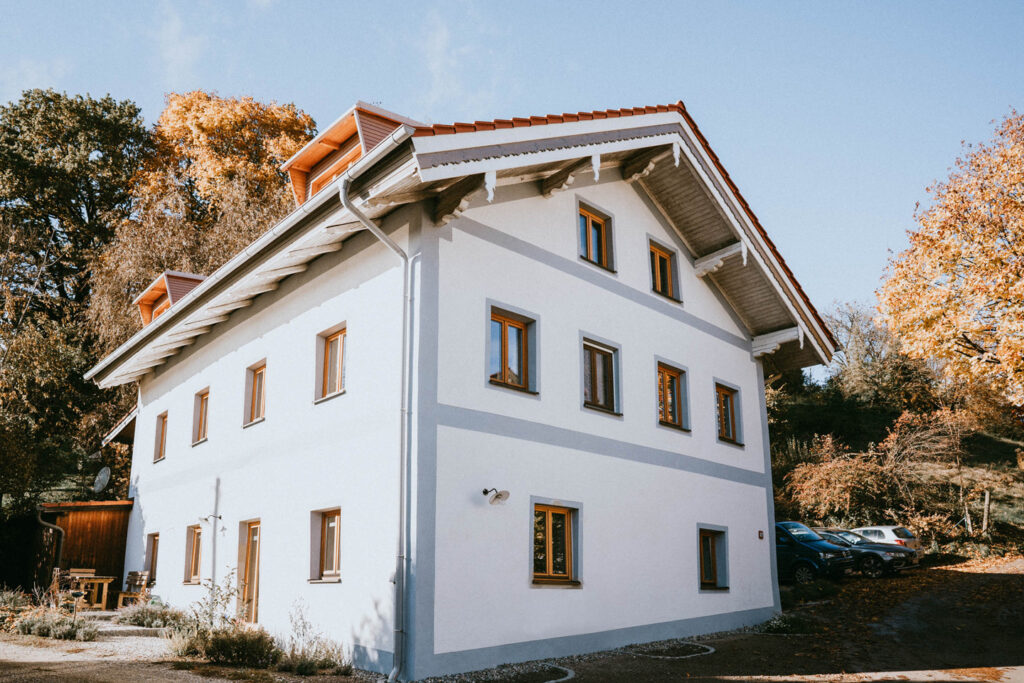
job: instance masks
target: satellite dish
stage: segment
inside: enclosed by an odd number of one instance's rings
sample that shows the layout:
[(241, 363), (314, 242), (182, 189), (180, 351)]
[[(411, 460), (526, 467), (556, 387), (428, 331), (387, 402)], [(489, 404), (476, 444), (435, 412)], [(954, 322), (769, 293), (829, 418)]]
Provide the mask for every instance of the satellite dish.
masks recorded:
[(111, 473), (110, 468), (105, 466), (96, 475), (92, 489), (96, 493), (98, 493), (105, 489), (109, 482)]

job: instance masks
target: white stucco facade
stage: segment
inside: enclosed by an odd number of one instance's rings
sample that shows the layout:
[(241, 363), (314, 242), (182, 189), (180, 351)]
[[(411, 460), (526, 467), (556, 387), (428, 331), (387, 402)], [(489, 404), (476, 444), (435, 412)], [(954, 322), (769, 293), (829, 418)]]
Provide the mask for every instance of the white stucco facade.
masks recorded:
[[(248, 522), (260, 522), (258, 624), (286, 636), (292, 609), (301, 604), (316, 627), (347, 646), (357, 666), (387, 673), (404, 647), (401, 678), (412, 679), (726, 629), (767, 620), (779, 607), (773, 543), (773, 512), (762, 355), (784, 348), (789, 364), (805, 364), (828, 334), (805, 322), (817, 315), (766, 248), (718, 204), (717, 230), (697, 251), (674, 219), (652, 189), (686, 171), (682, 137), (668, 139), (680, 115), (652, 114), (654, 141), (607, 140), (612, 123), (585, 126), (582, 144), (633, 145), (668, 169), (648, 187), (634, 182), (653, 168), (638, 162), (629, 178), (616, 166), (581, 172), (547, 193), (544, 174), (498, 176), (488, 171), (441, 187), (428, 184), (462, 162), (478, 167), (486, 155), (471, 145), (425, 170), (413, 168), (416, 147), (395, 138), (384, 171), (354, 193), (377, 211), (377, 224), (411, 256), (407, 488), (401, 488), (403, 273), (401, 261), (326, 189), (173, 308), (150, 340), (145, 330), (92, 372), (109, 385), (141, 377), (131, 481), (134, 504), (128, 535), (125, 571), (148, 568), (147, 537), (160, 534), (154, 594), (181, 608), (202, 597), (204, 588), (187, 579), (189, 526), (202, 529), (200, 579), (218, 581), (244, 571)], [(530, 384), (521, 391), (489, 382), (491, 313), (513, 316), (527, 328)], [(555, 583), (533, 574), (536, 505), (567, 508), (571, 518), (571, 576)], [(583, 343), (597, 343), (614, 354), (614, 410), (584, 406)], [(322, 368), (317, 339), (346, 329), (344, 393), (318, 400)], [(579, 257), (579, 209), (607, 218), (611, 256), (607, 269)], [(658, 363), (681, 371), (683, 429), (659, 422)], [(321, 512), (340, 510), (340, 573), (327, 582), (319, 576)], [(247, 372), (266, 362), (265, 419), (247, 425)], [(650, 244), (674, 254), (674, 297), (653, 291)], [(735, 407), (735, 441), (719, 438), (716, 385), (730, 388)], [(700, 530), (713, 536), (717, 561), (715, 581), (701, 583)], [(208, 439), (193, 445), (196, 394), (209, 390)], [(404, 637), (396, 637), (396, 567), (405, 567)], [(408, 552), (398, 563), (400, 500), (405, 502)], [(728, 248), (727, 292), (707, 276), (721, 266), (722, 244)], [(165, 456), (154, 462), (160, 416), (167, 414)], [(483, 490), (508, 490), (509, 500), (491, 505)], [(444, 140), (424, 146), (424, 154), (447, 155)], [(395, 199), (370, 202), (391, 181)], [(516, 145), (518, 130), (501, 132), (500, 144)], [(544, 155), (566, 154), (558, 139)], [(584, 161), (600, 168), (600, 154)], [(280, 287), (263, 287), (276, 274)]]

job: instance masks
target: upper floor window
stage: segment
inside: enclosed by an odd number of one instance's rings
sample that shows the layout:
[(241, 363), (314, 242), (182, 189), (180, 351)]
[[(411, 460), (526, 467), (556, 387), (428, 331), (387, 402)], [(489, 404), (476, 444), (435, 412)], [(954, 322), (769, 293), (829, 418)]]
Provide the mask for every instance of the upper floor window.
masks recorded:
[(718, 426), (718, 438), (722, 440), (737, 443), (739, 439), (737, 426), (736, 407), (738, 393), (736, 389), (716, 383), (715, 387), (716, 395), (716, 415)]
[(672, 299), (678, 299), (677, 288), (675, 280), (675, 255), (670, 251), (651, 241), (650, 246), (650, 260), (653, 291)]
[(266, 362), (261, 362), (248, 370), (247, 385), (248, 394), (247, 399), (246, 423), (252, 423), (265, 418)]
[(612, 269), (611, 252), (611, 232), (610, 219), (600, 215), (596, 212), (586, 208), (580, 207), (578, 216), (579, 230), (579, 255), (586, 260), (607, 269)]
[(490, 329), (489, 378), (491, 382), (524, 389), (528, 389), (528, 358), (529, 350), (527, 332), (527, 323), (503, 315), (492, 310)]
[(659, 362), (657, 368), (659, 422), (664, 425), (683, 429), (687, 429), (684, 377), (684, 371)]
[(201, 443), (207, 439), (208, 425), (209, 388), (195, 394), (194, 405), (194, 417), (193, 444)]
[(584, 406), (610, 412), (617, 412), (616, 391), (616, 382), (617, 350), (589, 340), (583, 340), (583, 364)]
[(348, 331), (344, 328), (330, 334), (323, 336), (322, 368), (320, 399), (344, 391), (345, 373), (345, 349)]
[(154, 456), (154, 462), (164, 459), (166, 452), (168, 412), (165, 412), (157, 416), (156, 429), (156, 438)]
[(570, 508), (550, 505), (534, 504), (533, 556), (533, 581), (545, 581), (568, 582), (574, 579), (573, 537), (576, 511)]

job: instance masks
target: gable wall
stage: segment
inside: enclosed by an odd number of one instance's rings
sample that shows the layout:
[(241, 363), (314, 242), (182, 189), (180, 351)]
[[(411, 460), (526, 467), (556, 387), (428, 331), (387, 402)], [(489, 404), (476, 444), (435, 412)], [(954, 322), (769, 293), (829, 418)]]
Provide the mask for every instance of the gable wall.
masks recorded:
[[(583, 176), (568, 190), (543, 199), (533, 183), (498, 188), (492, 205), (478, 198), (461, 217), (431, 234), (438, 253), (436, 438), (421, 442), (420, 462), (433, 461), (437, 476), (418, 492), (430, 502), (420, 506), (418, 543), (431, 545), (431, 553), (417, 552), (415, 678), (732, 627), (765, 619), (778, 605), (771, 548), (771, 506), (761, 365), (751, 356), (749, 338), (717, 294), (694, 275), (685, 251), (637, 191), (606, 170), (599, 184)], [(581, 587), (535, 586), (531, 579), (532, 497), (581, 504), (579, 564)], [(486, 381), (489, 305), (504, 305), (537, 317), (539, 371), (537, 396), (493, 386)], [(580, 340), (583, 333), (620, 345), (621, 417), (582, 408)], [(604, 271), (577, 258), (576, 206), (580, 199), (613, 216), (616, 274)], [(698, 589), (696, 546), (698, 522), (729, 528), (730, 591), (709, 593)], [(659, 356), (687, 369), (691, 433), (657, 425), (656, 360)], [(683, 303), (671, 302), (651, 292), (648, 237), (676, 247)], [(739, 388), (743, 447), (718, 442), (715, 430), (714, 385), (717, 378)], [(509, 489), (512, 497), (503, 505), (489, 506), (482, 487)]]

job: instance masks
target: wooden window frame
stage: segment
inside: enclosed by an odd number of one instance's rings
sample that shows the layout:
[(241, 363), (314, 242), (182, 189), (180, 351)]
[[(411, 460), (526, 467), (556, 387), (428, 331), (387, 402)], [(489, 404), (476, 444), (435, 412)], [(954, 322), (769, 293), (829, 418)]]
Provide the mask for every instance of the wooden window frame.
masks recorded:
[[(678, 301), (675, 291), (675, 282), (674, 253), (667, 250), (650, 241), (650, 252), (652, 259), (651, 267), (652, 273), (652, 291), (657, 293), (670, 299)], [(658, 260), (664, 260), (666, 264), (667, 276), (667, 282), (661, 282), (661, 269), (657, 265)]]
[[(716, 410), (718, 439), (724, 441), (735, 444), (739, 443), (737, 432), (736, 409), (736, 398), (739, 391), (716, 382), (715, 386), (716, 394)], [(724, 410), (726, 404), (725, 397), (729, 398), (728, 403), (729, 411)]]
[[(264, 362), (249, 370), (250, 376), (250, 389), (248, 419), (247, 424), (251, 424), (259, 421), (265, 418), (266, 376), (267, 364)], [(259, 399), (258, 404), (260, 411), (258, 415), (256, 414), (257, 402), (257, 396)], [(258, 377), (263, 381), (257, 382)], [(259, 392), (257, 392), (257, 384), (259, 387)]]
[[(720, 588), (718, 577), (719, 576), (717, 552), (718, 539), (723, 535), (724, 532), (701, 528), (699, 531), (698, 553), (699, 557), (699, 575), (701, 588)], [(704, 553), (704, 542), (706, 538), (710, 539), (711, 561), (710, 574), (713, 578), (707, 579), (708, 572), (706, 571)]]
[(162, 461), (166, 456), (167, 431), (168, 411), (165, 411), (157, 416), (157, 426), (156, 447), (153, 461), (156, 462)]
[[(530, 382), (529, 364), (530, 360), (530, 347), (528, 338), (529, 324), (492, 311), (491, 316), (491, 322), (497, 322), (501, 324), (499, 363), (500, 363), (500, 378), (497, 379), (488, 374), (488, 378), (491, 383), (518, 389), (529, 390)], [(509, 379), (508, 364), (508, 330), (510, 326), (520, 330), (522, 339), (521, 364), (522, 368), (521, 377), (521, 383), (517, 383)]]
[(146, 564), (145, 568), (149, 573), (149, 585), (153, 585), (156, 581), (157, 573), (156, 574), (159, 551), (159, 540), (160, 534), (156, 532), (147, 535), (146, 552)]
[[(320, 398), (327, 398), (344, 392), (344, 368), (347, 339), (347, 327), (323, 337), (323, 353), (322, 370)], [(336, 361), (336, 372), (337, 388), (329, 387), (329, 379), (331, 366), (330, 347), (335, 340), (339, 340), (338, 351), (338, 357)]]
[[(241, 603), (242, 620), (248, 623), (258, 623), (259, 577), (261, 558), (262, 529), (260, 520), (245, 522), (246, 533), (245, 550), (245, 568), (239, 592), (239, 599)], [(256, 529), (256, 556), (255, 567), (251, 566), (253, 539), (253, 533)], [(252, 604), (250, 605), (247, 599), (250, 590), (248, 584), (251, 577), (256, 585), (252, 589)]]
[[(340, 577), (340, 509), (321, 512), (320, 554), (319, 579), (335, 579)], [(328, 522), (330, 518), (335, 518), (333, 565), (333, 570), (326, 570), (326, 554), (327, 544)]]
[[(586, 219), (585, 243), (579, 244), (580, 257), (584, 260), (607, 270), (612, 270), (610, 259), (610, 246), (609, 239), (610, 235), (609, 224), (610, 220), (599, 215), (583, 207), (578, 207), (577, 230), (579, 230), (578, 220), (580, 216)], [(603, 248), (599, 258), (594, 258), (592, 234), (592, 229), (595, 224), (600, 226), (601, 240)]]
[[(657, 392), (659, 407), (659, 424), (682, 430), (689, 431), (686, 426), (685, 415), (685, 394), (684, 383), (685, 371), (671, 366), (660, 361), (657, 365)], [(676, 383), (676, 394), (675, 407), (676, 417), (674, 421), (671, 415), (666, 415), (668, 403), (662, 396), (667, 396), (669, 382), (673, 378)]]
[[(588, 408), (618, 415), (618, 401), (617, 394), (618, 386), (616, 349), (605, 346), (599, 343), (583, 340), (583, 364), (590, 364), (590, 386), (586, 386), (586, 368), (584, 368), (584, 398), (583, 405)], [(588, 389), (592, 398), (597, 395), (597, 383), (596, 360), (598, 353), (608, 356), (610, 360), (610, 385), (607, 392), (610, 405), (600, 404), (586, 398)]]
[[(546, 534), (545, 545), (546, 573), (538, 573), (532, 569), (532, 578), (535, 583), (564, 583), (569, 584), (576, 583), (574, 571), (574, 548), (573, 544), (575, 532), (576, 510), (568, 507), (537, 503), (533, 504), (533, 519), (537, 512), (544, 512), (546, 516)], [(566, 571), (565, 575), (552, 573), (553, 554), (552, 550), (553, 546), (551, 530), (551, 513), (560, 513), (566, 515), (566, 537), (565, 541), (566, 553)]]
[(206, 389), (196, 394), (196, 425), (193, 443), (195, 445), (206, 441), (208, 434), (208, 409), (210, 390)]
[(201, 580), (201, 550), (202, 528), (198, 525), (193, 525), (188, 527), (188, 560), (185, 583), (190, 585), (199, 584)]

